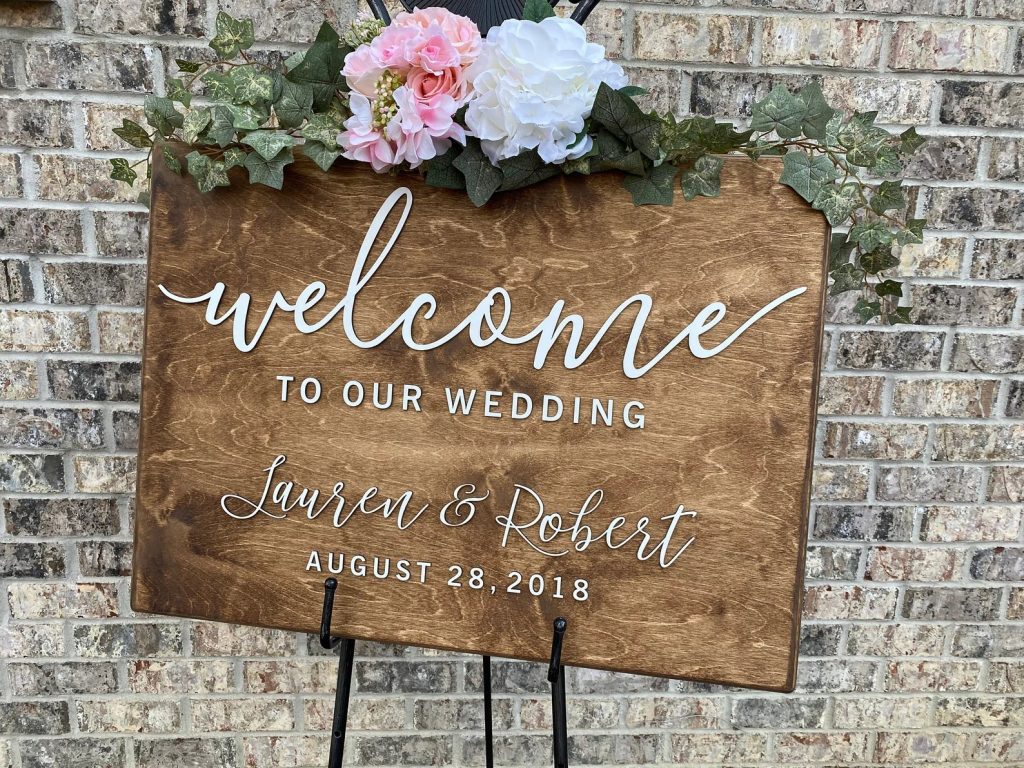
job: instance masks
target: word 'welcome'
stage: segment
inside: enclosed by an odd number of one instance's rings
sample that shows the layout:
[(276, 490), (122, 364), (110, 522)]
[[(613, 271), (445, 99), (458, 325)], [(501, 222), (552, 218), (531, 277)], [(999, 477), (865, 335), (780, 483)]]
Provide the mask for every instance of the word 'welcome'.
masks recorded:
[[(523, 336), (506, 335), (512, 312), (511, 298), (506, 288), (493, 287), (472, 312), (441, 337), (425, 342), (413, 337), (417, 318), (429, 319), (436, 313), (437, 301), (431, 293), (420, 293), (388, 328), (372, 339), (361, 338), (354, 325), (356, 298), (386, 260), (402, 232), (413, 205), (411, 190), (402, 186), (390, 194), (373, 219), (356, 258), (345, 296), (319, 319), (312, 322), (304, 315), (323, 300), (328, 290), (322, 281), (310, 282), (292, 303), (277, 290), (251, 337), (246, 338), (251, 295), (244, 292), (225, 310), (220, 311), (227, 286), (219, 281), (205, 294), (192, 297), (179, 296), (160, 284), (159, 289), (168, 299), (185, 304), (207, 304), (205, 322), (218, 326), (233, 317), (232, 342), (242, 353), (254, 350), (276, 310), (292, 313), (297, 330), (306, 335), (321, 330), (340, 314), (345, 335), (351, 344), (362, 349), (373, 349), (400, 330), (403, 343), (414, 351), (428, 351), (442, 346), (466, 331), (472, 344), (481, 349), (497, 342), (512, 345), (536, 344), (533, 367), (540, 370), (561, 336), (569, 330), (563, 362), (566, 369), (576, 369), (590, 357), (614, 323), (635, 305), (636, 314), (623, 355), (623, 372), (631, 379), (641, 378), (686, 339), (692, 356), (709, 359), (723, 351), (761, 318), (787, 301), (806, 292), (806, 286), (782, 294), (757, 311), (719, 344), (709, 349), (702, 344), (701, 335), (716, 326), (726, 315), (726, 306), (720, 302), (710, 302), (673, 339), (644, 364), (637, 364), (636, 352), (654, 304), (648, 294), (636, 294), (620, 303), (581, 350), (585, 320), (577, 313), (564, 314), (566, 301), (558, 298), (545, 318)], [(376, 260), (366, 269), (371, 252), (388, 217), (401, 199), (404, 203), (398, 222)]]

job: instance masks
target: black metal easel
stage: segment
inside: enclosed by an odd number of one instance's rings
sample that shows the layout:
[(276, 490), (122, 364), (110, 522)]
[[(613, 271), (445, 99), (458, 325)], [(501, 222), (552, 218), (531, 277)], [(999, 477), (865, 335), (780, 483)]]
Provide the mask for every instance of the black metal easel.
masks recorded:
[[(341, 768), (343, 756), (353, 669), (355, 640), (347, 638), (331, 638), (331, 628), (334, 600), (338, 582), (332, 576), (324, 581), (324, 596), (319, 635), (320, 645), (325, 649), (331, 650), (341, 645), (334, 712), (333, 716), (328, 768)], [(554, 620), (552, 644), (547, 676), (552, 692), (553, 763), (556, 768), (568, 768), (568, 750), (566, 708), (565, 669), (561, 662), (562, 647), (567, 626), (566, 618), (559, 617)], [(486, 768), (493, 768), (493, 740), (491, 666), (491, 656), (483, 655), (485, 754)]]

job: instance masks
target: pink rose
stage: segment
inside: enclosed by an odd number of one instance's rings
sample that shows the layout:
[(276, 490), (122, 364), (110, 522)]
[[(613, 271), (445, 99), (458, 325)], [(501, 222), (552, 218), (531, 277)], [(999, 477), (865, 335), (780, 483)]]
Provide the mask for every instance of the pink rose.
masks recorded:
[(460, 55), (452, 44), (438, 27), (430, 27), (414, 46), (409, 60), (412, 65), (437, 74), (448, 68), (459, 66), (460, 62)]
[(468, 93), (468, 85), (462, 67), (449, 67), (438, 73), (416, 68), (412, 69), (407, 77), (406, 84), (418, 101), (426, 102), (443, 95), (451, 97), (456, 104), (456, 108), (464, 103)]
[(384, 69), (380, 64), (374, 52), (369, 45), (362, 45), (346, 56), (342, 72), (351, 90), (360, 93), (369, 98), (373, 98), (377, 81)]
[(391, 69), (397, 72), (404, 73), (412, 66), (413, 60), (422, 41), (422, 36), (419, 30), (392, 25), (384, 29), (370, 44), (371, 53), (379, 66), (383, 69)]
[(399, 13), (392, 24), (404, 27), (416, 27), (424, 31), (431, 27), (439, 27), (444, 36), (460, 55), (460, 64), (465, 67), (472, 63), (479, 54), (481, 46), (481, 34), (476, 25), (467, 17), (455, 14), (443, 8), (437, 7), (417, 9), (410, 13)]

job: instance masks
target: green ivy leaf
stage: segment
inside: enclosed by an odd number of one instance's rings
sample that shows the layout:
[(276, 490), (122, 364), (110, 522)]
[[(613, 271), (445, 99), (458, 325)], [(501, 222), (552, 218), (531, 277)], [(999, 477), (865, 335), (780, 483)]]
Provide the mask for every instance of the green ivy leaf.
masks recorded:
[(891, 269), (899, 264), (899, 259), (891, 253), (891, 249), (885, 248), (879, 248), (879, 249), (863, 253), (859, 260), (859, 264), (864, 271), (869, 274), (877, 274), (888, 269)]
[(871, 113), (862, 114), (858, 113), (846, 123), (839, 132), (837, 138), (839, 143), (846, 151), (846, 160), (853, 165), (864, 167), (874, 167), (878, 161), (880, 153), (890, 138), (889, 134), (884, 130), (873, 125), (869, 118)]
[(470, 138), (464, 150), (453, 160), (452, 165), (462, 173), (465, 179), (466, 190), (472, 202), (478, 207), (484, 205), (501, 186), (503, 182), (503, 174), (500, 168), (493, 165), (487, 156), (483, 153), (478, 140)]
[(299, 133), (303, 137), (309, 140), (316, 141), (328, 147), (337, 147), (336, 140), (342, 126), (331, 113), (319, 113), (313, 115)]
[(717, 197), (720, 191), (720, 173), (724, 163), (722, 159), (708, 155), (704, 155), (696, 160), (691, 168), (683, 172), (681, 179), (681, 187), (685, 198), (688, 202), (698, 196)]
[(351, 50), (342, 44), (337, 33), (328, 23), (324, 22), (315, 40), (299, 63), (287, 73), (287, 79), (295, 83), (306, 83), (314, 90), (313, 106), (315, 111), (323, 111), (328, 107), (338, 91), (345, 89), (345, 79), (341, 73), (347, 53)]
[(844, 124), (844, 116), (842, 112), (837, 110), (833, 116), (826, 125), (824, 141), (825, 145), (831, 147), (838, 145), (838, 134)]
[(545, 19), (556, 15), (554, 10), (551, 5), (547, 0), (526, 0), (523, 8), (522, 19), (535, 22), (539, 22)]
[(856, 241), (864, 252), (873, 251), (881, 247), (891, 245), (893, 241), (893, 234), (885, 222), (876, 220), (868, 222), (859, 223), (852, 227), (849, 234), (850, 239)]
[(879, 301), (869, 301), (862, 297), (858, 299), (853, 309), (863, 323), (867, 323), (872, 319), (879, 316), (881, 312), (881, 305)]
[(900, 245), (906, 245), (912, 243), (923, 243), (923, 230), (927, 220), (921, 219), (906, 219), (905, 228), (898, 231), (896, 235), (896, 242)]
[(225, 151), (222, 156), (223, 161), (226, 169), (244, 165), (248, 153), (240, 148), (234, 147)]
[(110, 176), (111, 179), (121, 181), (126, 183), (132, 185), (137, 181), (138, 176), (135, 170), (131, 168), (128, 160), (121, 158), (114, 158), (110, 160), (112, 168)]
[(161, 144), (161, 153), (165, 164), (169, 170), (179, 175), (182, 173), (182, 169), (181, 164), (178, 158), (167, 144)]
[(888, 296), (902, 297), (902, 284), (900, 281), (890, 280), (884, 280), (876, 285), (874, 289), (876, 294), (881, 297)]
[(900, 141), (899, 148), (901, 153), (905, 155), (912, 155), (928, 141), (917, 134), (916, 128), (912, 126), (901, 133), (899, 137)]
[(902, 209), (906, 204), (904, 196), (902, 192), (902, 182), (898, 181), (883, 181), (879, 186), (872, 197), (870, 202), (870, 206), (876, 213), (881, 214), (889, 210), (898, 209)]
[(172, 101), (167, 98), (150, 95), (144, 99), (144, 114), (150, 125), (163, 137), (170, 137), (183, 123), (183, 115), (176, 110)]
[(113, 129), (113, 133), (130, 145), (139, 148), (144, 148), (152, 146), (152, 141), (148, 133), (143, 127), (131, 120), (123, 117), (121, 126)]
[(185, 86), (184, 81), (180, 78), (169, 78), (166, 85), (167, 97), (173, 101), (181, 103), (185, 108), (190, 107), (193, 94)]
[(619, 92), (628, 97), (633, 98), (639, 96), (647, 95), (648, 91), (642, 87), (634, 85), (627, 85), (618, 89)]
[(463, 148), (454, 142), (447, 152), (432, 159), (428, 162), (425, 178), (427, 184), (434, 187), (460, 190), (464, 190), (466, 186), (465, 177), (453, 164)]
[(233, 59), (242, 50), (247, 50), (255, 43), (254, 24), (251, 19), (237, 20), (222, 11), (217, 14), (216, 20), (215, 34), (209, 44), (221, 59), (226, 60)]
[(185, 143), (190, 144), (196, 143), (198, 137), (211, 122), (211, 113), (209, 109), (205, 108), (198, 108), (189, 111), (184, 118), (182, 129), (182, 137)]
[(808, 112), (807, 107), (801, 99), (790, 92), (786, 87), (779, 85), (774, 88), (765, 99), (753, 105), (750, 127), (754, 132), (767, 132), (774, 131), (781, 138), (794, 138), (801, 134), (804, 120)]
[(270, 161), (280, 155), (281, 151), (294, 145), (293, 137), (285, 133), (269, 130), (267, 131), (255, 131), (248, 134), (242, 139), (242, 143), (252, 147), (263, 159)]
[(886, 319), (890, 325), (903, 324), (911, 323), (910, 312), (912, 308), (908, 306), (901, 307), (897, 307), (889, 313)]
[(833, 281), (828, 293), (834, 296), (848, 291), (859, 290), (863, 287), (865, 275), (863, 271), (855, 267), (851, 264), (844, 264), (829, 273)]
[(856, 243), (849, 241), (846, 233), (836, 233), (831, 235), (828, 267), (830, 271), (835, 269), (844, 264), (849, 263), (851, 254), (857, 247)]
[(814, 208), (823, 212), (831, 225), (836, 226), (845, 221), (860, 205), (857, 185), (853, 183), (847, 183), (840, 186), (830, 184), (822, 187), (812, 203)]
[(614, 136), (624, 142), (629, 142), (650, 159), (655, 160), (659, 158), (658, 136), (661, 130), (661, 122), (657, 117), (644, 113), (632, 99), (604, 83), (599, 86), (591, 114), (591, 119), (604, 127)]
[(622, 183), (631, 194), (634, 205), (671, 205), (673, 201), (674, 181), (678, 169), (673, 164), (665, 163), (651, 169), (645, 177), (625, 176)]
[(536, 150), (529, 150), (517, 156), (499, 162), (499, 167), (503, 177), (501, 190), (507, 191), (532, 185), (559, 173), (559, 169), (545, 163)]
[(223, 106), (230, 114), (233, 127), (238, 130), (255, 130), (259, 129), (262, 123), (267, 119), (266, 115), (259, 112), (251, 106), (245, 105), (228, 104)]
[(274, 82), (272, 77), (267, 73), (254, 65), (245, 65), (232, 68), (229, 75), (234, 87), (236, 102), (255, 105), (262, 101), (273, 100)]
[(211, 108), (211, 119), (203, 135), (204, 139), (223, 148), (234, 141), (236, 136), (236, 130), (233, 123), (233, 117), (231, 112), (225, 105), (216, 105)]
[(200, 192), (207, 193), (217, 187), (229, 186), (230, 182), (223, 162), (210, 160), (211, 158), (196, 151), (191, 151), (185, 158), (188, 172), (193, 178)]
[(262, 184), (279, 190), (283, 187), (284, 173), (284, 167), (294, 161), (291, 147), (286, 147), (280, 151), (278, 155), (270, 159), (266, 159), (257, 152), (248, 153), (244, 163), (249, 173), (249, 180), (251, 184)]
[[(289, 80), (285, 79), (282, 84), (281, 94), (274, 104), (274, 110), (282, 128), (297, 128), (312, 114), (313, 98), (313, 87), (307, 83), (295, 83)], [(334, 143), (333, 137), (330, 144)]]
[(202, 83), (206, 86), (206, 94), (209, 98), (214, 100), (231, 101), (235, 99), (235, 84), (229, 75), (220, 72), (212, 71), (204, 74), (200, 79)]
[(618, 170), (636, 176), (645, 176), (648, 171), (648, 165), (643, 154), (638, 149), (618, 157), (606, 160), (600, 157), (593, 158), (598, 162), (599, 168), (603, 168)]
[(803, 119), (802, 129), (805, 136), (820, 141), (825, 141), (829, 123), (838, 112), (827, 103), (820, 86), (816, 83), (809, 83), (801, 89), (798, 95), (806, 108), (806, 113)]
[(341, 150), (334, 148), (330, 148), (319, 142), (313, 141), (306, 141), (301, 148), (303, 153), (315, 163), (324, 171), (328, 171), (333, 164), (342, 154)]
[(193, 74), (199, 71), (203, 66), (201, 62), (194, 62), (179, 58), (174, 60), (179, 70), (180, 71), (186, 73)]
[(837, 173), (833, 164), (828, 158), (822, 155), (811, 155), (800, 149), (793, 149), (786, 154), (783, 161), (783, 172), (780, 178), (781, 183), (791, 187), (804, 199), (808, 202), (814, 201), (824, 185), (830, 185), (837, 177)]

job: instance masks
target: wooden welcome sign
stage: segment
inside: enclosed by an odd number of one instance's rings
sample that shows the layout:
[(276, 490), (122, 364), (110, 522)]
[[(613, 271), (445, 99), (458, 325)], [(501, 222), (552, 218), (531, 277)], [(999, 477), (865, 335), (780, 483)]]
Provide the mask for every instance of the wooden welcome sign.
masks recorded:
[(244, 183), (206, 196), (161, 166), (153, 183), (133, 605), (142, 611), (304, 631), (317, 630), (326, 576), (339, 579), (333, 626), (347, 637), (546, 661), (555, 616), (568, 618), (565, 664), (780, 690), (794, 687), (828, 231), (824, 218), (775, 181), (779, 167), (736, 159), (724, 166), (721, 198), (635, 208), (614, 174), (554, 179), (474, 209), (461, 193), (427, 187), (414, 175), (386, 176), (352, 164), (325, 175), (301, 160), (289, 169), (286, 194)]

